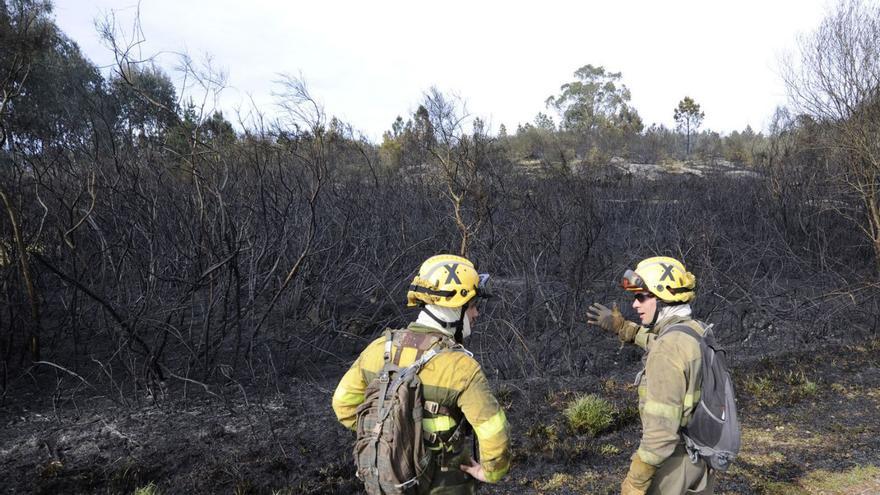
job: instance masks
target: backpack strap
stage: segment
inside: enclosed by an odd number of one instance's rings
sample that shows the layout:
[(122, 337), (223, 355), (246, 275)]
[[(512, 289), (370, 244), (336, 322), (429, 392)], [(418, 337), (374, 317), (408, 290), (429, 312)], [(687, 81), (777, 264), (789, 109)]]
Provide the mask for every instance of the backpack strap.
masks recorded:
[(661, 325), (656, 324), (648, 330), (655, 334), (658, 338), (668, 332), (669, 328), (677, 325), (686, 324), (690, 321), (696, 321), (688, 316), (672, 315), (662, 321), (662, 330), (660, 327)]
[(689, 335), (702, 344), (703, 340), (703, 335), (697, 332), (694, 328), (689, 325), (685, 323), (677, 324), (668, 327), (664, 333), (665, 334), (671, 332), (680, 332)]
[(390, 373), (399, 370), (398, 366), (391, 361), (391, 352), (393, 339), (393, 335), (391, 329), (385, 329), (385, 335), (386, 339), (383, 356), (384, 363), (383, 367), (380, 371), (379, 378), (380, 383), (379, 400), (378, 406), (379, 416), (384, 418), (387, 414), (385, 407), (385, 399), (387, 394), (390, 377)]
[[(431, 348), (420, 357), (419, 359), (409, 366), (400, 371), (387, 389), (393, 392), (408, 377), (416, 373), (429, 361), (434, 357), (444, 351), (435, 348)], [(379, 419), (381, 422), (385, 419), (390, 411), (390, 409), (384, 411), (380, 410)], [(384, 397), (380, 397), (380, 401), (383, 401)]]
[(391, 360), (392, 338), (392, 331), (386, 328), (385, 333), (386, 341), (384, 347), (383, 357), (384, 363), (378, 378), (380, 385), (377, 408), (377, 420), (371, 433), (373, 457), (372, 466), (378, 466), (378, 444), (384, 421), (390, 412), (390, 408), (386, 407), (386, 397), (389, 387), (390, 373), (399, 369)]
[[(718, 346), (714, 334), (713, 330), (714, 324), (706, 324), (697, 320), (690, 320), (673, 325), (664, 330), (663, 334), (676, 331), (688, 334), (699, 342), (701, 347), (705, 346), (712, 349), (715, 353), (724, 353), (726, 356), (726, 351)], [(695, 328), (698, 327), (704, 332), (701, 335)]]
[[(705, 325), (697, 320), (691, 320), (673, 325), (664, 330), (663, 335), (672, 332), (680, 332), (688, 335), (695, 339), (700, 347), (701, 354), (705, 356), (709, 350), (710, 362), (714, 357), (715, 353), (725, 353), (725, 350), (717, 348), (712, 330), (712, 325)], [(700, 328), (704, 333), (698, 332), (696, 328)]]

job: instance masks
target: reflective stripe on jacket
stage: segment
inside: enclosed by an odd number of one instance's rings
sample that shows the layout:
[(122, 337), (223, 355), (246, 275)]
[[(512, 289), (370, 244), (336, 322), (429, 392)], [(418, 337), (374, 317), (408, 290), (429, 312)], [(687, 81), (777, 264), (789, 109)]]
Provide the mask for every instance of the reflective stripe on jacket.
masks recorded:
[[(442, 352), (430, 360), (419, 373), (425, 400), (435, 402), (453, 412), (460, 412), (472, 427), (479, 440), (480, 460), (489, 482), (496, 482), (507, 473), (510, 465), (509, 438), (509, 426), (504, 412), (491, 391), (486, 378), (476, 360), (467, 352)], [(373, 341), (361, 354), (342, 378), (335, 391), (332, 404), (338, 420), (345, 426), (351, 429), (355, 428), (357, 406), (364, 401), (364, 392), (368, 384), (378, 375), (384, 364), (384, 349), (386, 338), (383, 336)], [(457, 426), (457, 419), (453, 416), (438, 414), (422, 419), (422, 428), (429, 433), (435, 433), (443, 439), (448, 438)], [(400, 352), (399, 367), (405, 367), (415, 361), (418, 349), (404, 346)], [(414, 323), (406, 329), (412, 332), (427, 333), (438, 332), (432, 328)], [(397, 346), (392, 346), (392, 357), (397, 353)]]
[(639, 381), (639, 409), (643, 431), (638, 453), (639, 457), (646, 463), (658, 466), (671, 455), (681, 440), (679, 429), (687, 424), (700, 397), (701, 369), (701, 355), (699, 342), (682, 332), (664, 332), (671, 326), (677, 324), (687, 324), (703, 335), (703, 327), (690, 318), (672, 317), (655, 324), (656, 338), (644, 340), (648, 348), (645, 370)]

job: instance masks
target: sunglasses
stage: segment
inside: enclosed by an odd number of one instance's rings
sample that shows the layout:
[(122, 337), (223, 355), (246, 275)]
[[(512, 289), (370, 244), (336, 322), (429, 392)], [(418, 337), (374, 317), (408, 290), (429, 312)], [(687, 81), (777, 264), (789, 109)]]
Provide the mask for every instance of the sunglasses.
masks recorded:
[(643, 303), (650, 298), (656, 297), (652, 294), (648, 293), (637, 293), (635, 294), (634, 295), (634, 299), (641, 303)]

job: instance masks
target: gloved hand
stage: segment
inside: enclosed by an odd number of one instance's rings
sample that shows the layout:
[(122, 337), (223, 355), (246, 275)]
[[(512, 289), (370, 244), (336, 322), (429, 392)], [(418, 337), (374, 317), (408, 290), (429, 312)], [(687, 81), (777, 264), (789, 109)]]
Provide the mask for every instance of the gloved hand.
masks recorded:
[(587, 314), (589, 324), (597, 325), (605, 330), (617, 333), (625, 321), (618, 307), (616, 301), (611, 309), (599, 303), (593, 303), (589, 308)]
[(643, 462), (636, 452), (632, 458), (632, 462), (628, 473), (621, 485), (621, 495), (645, 495), (650, 486), (655, 473), (658, 467)]
[(587, 314), (588, 320), (588, 324), (596, 325), (606, 330), (617, 334), (619, 338), (622, 342), (632, 342), (639, 328), (639, 325), (625, 320), (616, 303), (614, 303), (612, 309), (610, 309), (599, 303), (593, 303), (588, 310)]

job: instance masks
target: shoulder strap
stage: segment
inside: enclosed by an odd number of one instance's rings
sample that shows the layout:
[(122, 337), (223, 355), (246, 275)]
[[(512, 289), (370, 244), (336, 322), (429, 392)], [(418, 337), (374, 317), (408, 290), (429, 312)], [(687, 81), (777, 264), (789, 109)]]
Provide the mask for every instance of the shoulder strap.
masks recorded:
[(703, 341), (712, 348), (716, 348), (715, 338), (712, 331), (714, 324), (707, 324), (698, 320), (689, 318), (675, 323), (664, 329), (663, 334), (673, 331), (678, 331), (686, 333), (699, 340)]
[(387, 415), (389, 411), (385, 406), (387, 393), (389, 389), (390, 373), (400, 370), (391, 360), (391, 352), (393, 340), (393, 334), (391, 329), (386, 329), (385, 332), (386, 341), (385, 342), (383, 356), (384, 364), (377, 378), (380, 383), (377, 408), (379, 417), (383, 418)]
[(394, 379), (389, 385), (387, 378), (382, 384), (382, 388), (380, 395), (379, 419), (384, 421), (391, 409), (382, 409), (383, 404), (386, 399), (385, 395), (389, 390), (393, 393), (401, 384), (405, 380), (412, 375), (417, 373), (427, 362), (435, 356), (444, 351), (433, 348), (423, 354), (424, 355), (415, 362), (398, 373)]
[[(711, 351), (708, 356), (712, 356), (719, 352), (724, 353), (724, 350), (717, 347), (713, 333), (711, 331), (713, 325), (705, 325), (701, 322), (697, 320), (688, 320), (688, 321), (677, 323), (666, 328), (663, 333), (664, 335), (671, 332), (680, 332), (688, 335), (695, 339), (700, 347), (701, 351), (704, 355)], [(698, 332), (696, 328), (700, 328), (704, 333)]]
[(695, 330), (692, 326), (687, 324), (688, 323), (681, 323), (675, 324), (667, 328), (664, 332), (664, 334), (672, 332), (679, 332), (684, 333), (692, 337), (702, 344), (703, 342), (703, 336)]

